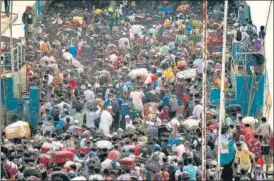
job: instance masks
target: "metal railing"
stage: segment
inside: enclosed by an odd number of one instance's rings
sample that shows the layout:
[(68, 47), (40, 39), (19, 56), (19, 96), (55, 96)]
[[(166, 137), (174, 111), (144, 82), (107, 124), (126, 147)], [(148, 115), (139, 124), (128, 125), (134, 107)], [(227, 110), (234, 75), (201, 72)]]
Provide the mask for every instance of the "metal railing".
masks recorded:
[(15, 71), (19, 71), (21, 67), (25, 64), (25, 46), (22, 44), (20, 44), (16, 46), (12, 51), (1, 53), (1, 65), (0, 63), (1, 68), (3, 71), (3, 73), (8, 73), (12, 70), (11, 65), (11, 54), (13, 54), (14, 62), (14, 69)]

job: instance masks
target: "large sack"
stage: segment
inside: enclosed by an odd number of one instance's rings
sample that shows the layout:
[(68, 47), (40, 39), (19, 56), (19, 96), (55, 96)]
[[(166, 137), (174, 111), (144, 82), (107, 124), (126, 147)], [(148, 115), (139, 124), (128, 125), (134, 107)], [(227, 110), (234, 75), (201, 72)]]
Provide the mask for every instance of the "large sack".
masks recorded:
[(52, 153), (52, 158), (54, 163), (57, 164), (63, 164), (67, 162), (68, 161), (73, 161), (74, 159), (73, 153), (69, 151), (56, 151)]
[(126, 157), (122, 159), (119, 161), (119, 163), (121, 168), (124, 169), (131, 169), (135, 168), (135, 159), (130, 157)]

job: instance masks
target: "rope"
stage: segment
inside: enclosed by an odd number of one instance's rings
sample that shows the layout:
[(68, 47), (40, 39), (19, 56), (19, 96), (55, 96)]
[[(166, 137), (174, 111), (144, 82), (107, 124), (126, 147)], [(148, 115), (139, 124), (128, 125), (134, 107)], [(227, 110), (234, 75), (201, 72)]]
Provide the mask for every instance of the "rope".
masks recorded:
[(271, 9), (272, 1), (270, 1), (270, 3), (268, 13), (267, 19), (265, 27), (265, 31), (266, 31), (269, 19)]

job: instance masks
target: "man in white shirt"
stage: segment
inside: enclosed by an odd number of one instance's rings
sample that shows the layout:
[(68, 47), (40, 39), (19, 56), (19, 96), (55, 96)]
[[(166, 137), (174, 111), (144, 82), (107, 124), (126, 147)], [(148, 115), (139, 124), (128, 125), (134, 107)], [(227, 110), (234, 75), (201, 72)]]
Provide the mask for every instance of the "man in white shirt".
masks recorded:
[(242, 42), (247, 42), (245, 41), (249, 40), (249, 38), (250, 36), (245, 32), (240, 29), (242, 29), (244, 28), (239, 28), (239, 29), (235, 29), (227, 33), (229, 35), (233, 35), (234, 39), (232, 40), (235, 42), (239, 42), (236, 40), (237, 34), (237, 30), (240, 30), (242, 35), (241, 43)]
[(94, 108), (92, 108), (86, 112), (86, 119), (87, 127), (90, 128), (95, 128), (95, 123), (94, 121), (98, 118), (99, 118), (101, 113), (101, 109), (99, 105), (98, 105)]
[(127, 38), (125, 33), (123, 33), (123, 37), (118, 40), (119, 48), (121, 48), (123, 46), (128, 46), (129, 48), (130, 42), (128, 38)]
[(203, 71), (203, 62), (202, 58), (196, 58), (198, 59), (194, 60), (193, 65), (197, 68), (199, 73), (201, 74)]
[(195, 105), (196, 105), (193, 109), (193, 113), (192, 111), (193, 116), (198, 117), (196, 118), (201, 119), (201, 117), (203, 109), (202, 105), (201, 105), (199, 100), (195, 100)]
[(91, 83), (90, 85), (89, 83), (87, 87), (88, 89), (84, 91), (85, 98), (87, 102), (90, 101), (94, 101), (95, 99), (95, 95), (91, 89), (92, 89)]
[(270, 125), (267, 121), (266, 117), (262, 117), (261, 119), (262, 123), (257, 129), (256, 132), (258, 135), (263, 135), (266, 140), (272, 133), (272, 130)]
[(126, 126), (126, 130), (133, 129), (135, 129), (135, 126), (133, 124), (131, 119), (129, 115), (126, 115), (125, 118)]

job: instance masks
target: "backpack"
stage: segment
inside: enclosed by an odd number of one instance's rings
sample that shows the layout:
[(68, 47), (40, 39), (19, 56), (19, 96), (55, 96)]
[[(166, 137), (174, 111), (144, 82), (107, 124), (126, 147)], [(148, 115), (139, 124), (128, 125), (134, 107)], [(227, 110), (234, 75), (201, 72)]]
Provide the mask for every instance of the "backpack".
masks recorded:
[(179, 107), (177, 99), (177, 97), (173, 95), (169, 97), (169, 101), (170, 111), (173, 112), (177, 111)]
[(236, 36), (236, 40), (239, 41), (243, 40), (242, 39), (242, 32), (239, 30), (237, 30)]
[(113, 113), (119, 113), (120, 112), (120, 108), (118, 100), (115, 98), (112, 100), (111, 99), (111, 104), (113, 109), (112, 110)]

